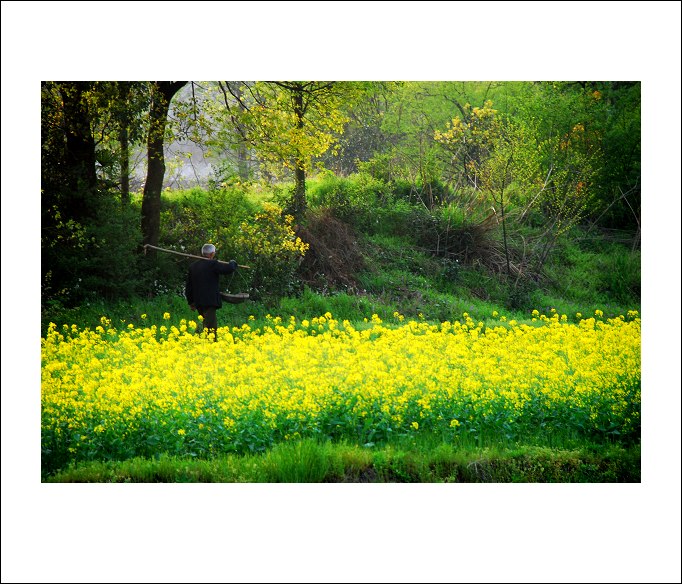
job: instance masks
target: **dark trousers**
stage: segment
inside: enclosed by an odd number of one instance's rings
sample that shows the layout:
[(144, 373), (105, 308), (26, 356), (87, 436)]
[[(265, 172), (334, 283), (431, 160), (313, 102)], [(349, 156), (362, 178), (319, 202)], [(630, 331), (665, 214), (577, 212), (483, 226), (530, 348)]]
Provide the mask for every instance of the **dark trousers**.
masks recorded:
[(217, 341), (217, 327), (218, 327), (216, 310), (217, 312), (217, 307), (213, 306), (207, 307), (197, 307), (198, 312), (203, 318), (203, 329), (209, 336), (212, 332), (214, 335), (214, 340)]

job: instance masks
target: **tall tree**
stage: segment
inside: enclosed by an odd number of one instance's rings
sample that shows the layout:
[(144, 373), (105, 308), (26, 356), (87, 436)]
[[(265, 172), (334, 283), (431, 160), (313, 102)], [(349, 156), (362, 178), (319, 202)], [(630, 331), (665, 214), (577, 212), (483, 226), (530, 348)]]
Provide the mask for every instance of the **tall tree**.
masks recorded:
[(116, 82), (44, 82), (41, 86), (41, 125), (42, 137), (41, 160), (41, 214), (42, 282), (44, 298), (56, 298), (65, 302), (78, 302), (87, 292), (116, 293), (124, 288), (130, 290), (130, 273), (134, 264), (129, 254), (135, 246), (136, 233), (130, 227), (129, 215), (117, 204), (117, 186), (110, 179), (117, 165), (116, 150), (119, 111), (122, 107)]
[(222, 87), (229, 92), (230, 98), (225, 101), (230, 119), (239, 122), (238, 130), (254, 149), (265, 163), (282, 165), (293, 172), (295, 183), (294, 191), (289, 211), (298, 218), (304, 213), (307, 205), (305, 193), (306, 173), (310, 170), (313, 158), (321, 155), (334, 145), (348, 118), (342, 113), (341, 105), (355, 98), (356, 92), (352, 83), (341, 82), (287, 81), (242, 83), (236, 91), (234, 83), (225, 83)]
[(147, 148), (148, 165), (146, 182), (144, 188), (141, 215), (141, 224), (143, 239), (143, 244), (158, 245), (160, 230), (161, 193), (165, 171), (164, 149), (165, 133), (170, 103), (173, 97), (187, 82), (183, 81), (156, 81), (151, 83), (151, 99)]
[(340, 176), (346, 176), (359, 170), (361, 164), (370, 160), (373, 156), (384, 154), (392, 145), (388, 135), (382, 131), (382, 121), (388, 110), (391, 93), (399, 87), (399, 82), (370, 81), (356, 83), (360, 99), (355, 100), (344, 107), (344, 112), (349, 119), (338, 142), (338, 151), (324, 153), (322, 159), (326, 167), (333, 171)]
[(64, 102), (64, 123), (66, 131), (66, 162), (69, 169), (69, 188), (75, 191), (82, 187), (86, 190), (93, 190), (97, 183), (95, 149), (95, 144), (91, 128), (91, 121), (85, 94), (90, 88), (90, 84), (86, 82), (62, 83), (61, 91)]
[[(120, 187), (121, 193), (121, 201), (124, 206), (128, 205), (130, 201), (130, 184), (129, 180), (130, 174), (130, 147), (129, 140), (130, 118), (125, 109), (120, 121), (119, 138), (121, 153), (120, 157), (121, 177), (121, 183)], [(129, 102), (130, 87), (126, 82), (119, 85), (119, 97), (124, 106)]]
[[(237, 157), (237, 166), (239, 177), (243, 182), (249, 179), (248, 143), (245, 137), (245, 128), (236, 116), (233, 121), (237, 134), (237, 141), (236, 145)], [(226, 87), (220, 81), (219, 84), (227, 103), (229, 103), (228, 90), (229, 86), (229, 92), (235, 95), (241, 112), (243, 113), (244, 109), (243, 102), (243, 94), (240, 82), (228, 81)]]
[(497, 215), (502, 228), (504, 251), (507, 275), (512, 275), (508, 238), (507, 213), (512, 200), (512, 183), (524, 193), (537, 183), (539, 167), (537, 155), (533, 145), (534, 137), (526, 127), (514, 123), (510, 118), (501, 116), (497, 110), (493, 109), (491, 101), (486, 101), (484, 106), (471, 108), (469, 104), (462, 106), (462, 118), (453, 118), (445, 132), (436, 131), (433, 138), (452, 154), (452, 163), (466, 178), (471, 188), (484, 194), (487, 201), (493, 203), (492, 212)]

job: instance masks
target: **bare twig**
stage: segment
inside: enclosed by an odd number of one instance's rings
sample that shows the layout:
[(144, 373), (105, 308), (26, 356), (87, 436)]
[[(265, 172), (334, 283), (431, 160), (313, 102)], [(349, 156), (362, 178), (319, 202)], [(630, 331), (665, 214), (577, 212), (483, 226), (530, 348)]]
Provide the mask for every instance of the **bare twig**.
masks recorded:
[(544, 181), (542, 188), (537, 192), (533, 198), (527, 205), (524, 209), (519, 219), (519, 222), (523, 222), (526, 215), (540, 195), (546, 189), (550, 179), (552, 173), (554, 168), (552, 164), (549, 169), (548, 173)]
[(620, 201), (624, 199), (630, 208), (632, 210), (639, 229), (639, 220), (637, 216), (629, 202), (627, 196), (638, 188), (639, 178), (638, 178), (634, 186), (624, 193), (619, 186), (620, 196), (615, 198), (592, 223), (592, 225), (588, 228), (587, 233), (591, 231), (595, 225), (597, 225), (600, 220), (610, 209), (613, 205)]

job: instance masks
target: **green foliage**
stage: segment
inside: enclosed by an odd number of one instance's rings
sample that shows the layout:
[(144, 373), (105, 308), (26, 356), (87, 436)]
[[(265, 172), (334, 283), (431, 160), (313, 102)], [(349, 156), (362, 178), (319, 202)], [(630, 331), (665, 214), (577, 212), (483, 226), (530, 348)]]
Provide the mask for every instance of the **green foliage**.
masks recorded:
[(200, 483), (216, 482), (231, 483), (283, 482), (288, 483), (388, 483), (399, 482), (422, 483), (456, 482), (461, 483), (562, 483), (641, 482), (641, 452), (638, 446), (629, 448), (588, 444), (564, 448), (518, 444), (506, 446), (480, 446), (472, 444), (452, 444), (427, 435), (407, 440), (399, 440), (387, 445), (355, 444), (345, 441), (334, 443), (309, 439), (279, 444), (261, 454), (229, 455), (206, 459), (168, 455), (146, 458), (138, 457), (123, 461), (103, 462), (95, 461), (73, 465), (52, 476), (43, 476), (43, 482), (50, 483)]
[(233, 242), (236, 256), (242, 258), (250, 268), (244, 277), (249, 286), (249, 291), (258, 299), (265, 297), (277, 297), (294, 294), (300, 290), (295, 274), (298, 263), (304, 256), (308, 248), (308, 244), (302, 241), (296, 234), (293, 228), (293, 216), (283, 214), (281, 208), (271, 203), (263, 203), (263, 209), (247, 222), (242, 222)]
[(597, 283), (598, 291), (604, 296), (619, 304), (638, 304), (641, 300), (641, 254), (640, 250), (617, 249), (598, 258), (595, 267), (599, 275)]
[[(247, 152), (244, 134), (271, 166), (275, 160), (310, 171), (325, 150), (324, 163), (338, 171), (307, 182), (314, 205), (330, 207), (336, 216), (364, 233), (407, 236), (419, 245), (442, 254), (441, 237), (451, 229), (487, 219), (492, 201), (509, 217), (503, 224), (512, 242), (517, 219), (525, 226), (545, 227), (543, 244), (528, 247), (538, 271), (545, 265), (559, 238), (566, 236), (572, 226), (588, 217), (627, 227), (639, 225), (640, 127), (640, 84), (636, 82), (565, 82), (515, 83), (452, 82), (247, 83), (230, 84), (231, 94), (224, 85), (195, 86), (192, 99), (176, 104), (167, 132), (204, 141), (218, 152), (239, 154), (239, 164), (220, 160), (208, 195), (196, 193), (175, 206), (164, 196), (160, 245), (195, 253), (206, 240), (218, 241), (224, 259), (238, 252), (233, 245), (240, 223), (255, 214), (254, 183), (244, 183), (241, 162), (255, 170), (253, 152)], [(168, 257), (138, 263), (130, 255), (137, 246), (137, 219), (107, 203), (119, 198), (108, 185), (119, 178), (122, 130), (126, 128), (131, 147), (147, 135), (143, 112), (149, 107), (149, 83), (99, 82), (62, 83), (46, 82), (41, 85), (43, 286), (43, 298), (75, 303), (82, 294), (84, 274), (91, 294), (126, 295), (135, 291), (125, 268), (139, 268), (141, 289), (152, 293), (179, 289), (186, 262)], [(115, 275), (108, 284), (78, 257), (101, 228), (103, 232), (95, 260), (113, 266)], [(269, 192), (279, 191), (280, 206), (290, 203), (296, 189), (278, 185)], [(87, 152), (73, 162), (68, 146), (75, 136)], [(298, 110), (289, 98), (299, 94), (310, 100), (305, 113)], [(113, 227), (122, 231), (124, 223), (131, 232), (125, 234), (120, 246), (112, 245)], [(332, 156), (331, 150), (345, 120), (346, 137)], [(603, 286), (622, 296), (616, 281)], [(512, 176), (505, 171), (512, 160)], [(341, 179), (351, 169), (359, 172)]]
[(139, 141), (144, 133), (144, 124), (141, 115), (149, 103), (145, 84), (129, 82), (44, 82), (41, 86), (41, 128), (42, 132), (41, 173), (42, 296), (45, 301), (71, 306), (97, 296), (106, 298), (125, 297), (140, 292), (136, 252), (141, 238), (138, 233), (139, 215), (134, 215), (128, 206), (127, 193), (118, 193), (122, 134), (129, 145)]
[[(554, 302), (559, 303), (570, 301), (595, 309), (600, 307), (611, 313), (618, 313), (618, 306), (638, 307), (641, 302), (641, 251), (633, 248), (627, 233), (622, 234), (622, 240), (613, 240), (605, 235), (594, 235), (582, 229), (573, 229), (568, 237), (562, 240), (557, 246), (554, 260), (547, 265), (545, 272), (552, 285)], [(567, 313), (580, 310), (580, 305), (569, 309)], [(545, 306), (544, 302), (537, 306)], [(563, 302), (556, 299), (563, 298)]]
[[(295, 275), (296, 268), (307, 247), (294, 233), (292, 217), (283, 215), (281, 208), (270, 202), (255, 204), (249, 195), (247, 185), (241, 184), (229, 189), (206, 191), (199, 188), (164, 196), (160, 246), (198, 256), (203, 243), (216, 244), (218, 257), (223, 260), (236, 259), (240, 265), (247, 265), (250, 269), (241, 269), (224, 282), (230, 292), (249, 292), (254, 299), (266, 300), (297, 293), (300, 287)], [(168, 283), (165, 292), (172, 291), (183, 294), (187, 267), (191, 260), (157, 253), (155, 279)]]
[(258, 463), (262, 467), (263, 479), (266, 482), (305, 483), (321, 483), (332, 474), (342, 474), (341, 465), (333, 463), (334, 459), (334, 451), (330, 443), (307, 439), (288, 443), (278, 444), (266, 453)]
[(543, 165), (546, 173), (553, 167), (564, 168), (570, 172), (555, 177), (550, 189), (559, 191), (569, 185), (573, 192), (580, 181), (585, 184), (579, 193), (582, 197), (589, 193), (588, 205), (581, 210), (582, 215), (601, 220), (606, 226), (631, 229), (638, 225), (640, 210), (640, 192), (641, 90), (639, 82), (542, 82), (522, 86), (518, 94), (512, 99), (515, 119), (519, 122), (536, 128), (537, 144), (545, 149)]
[(52, 228), (44, 230), (44, 238), (42, 242), (43, 280), (43, 297), (66, 306), (73, 306), (95, 298), (111, 299), (132, 296), (141, 292), (137, 251), (141, 239), (136, 228), (136, 212), (131, 209), (120, 209), (118, 201), (113, 198), (100, 200), (96, 217), (85, 224), (72, 220), (64, 220), (60, 212), (53, 207)]
[[(200, 256), (202, 246), (206, 243), (212, 243), (216, 246), (218, 258), (226, 261), (234, 258), (238, 259), (240, 250), (234, 243), (242, 223), (249, 220), (256, 212), (258, 207), (251, 200), (245, 185), (236, 185), (232, 188), (207, 191), (197, 187), (186, 191), (164, 192), (162, 196), (161, 229), (160, 246), (174, 251)], [(172, 292), (182, 295), (188, 266), (193, 260), (163, 253), (156, 253), (152, 261), (146, 263), (145, 282), (148, 291), (153, 294)]]
[(334, 216), (358, 229), (371, 229), (372, 225), (380, 222), (380, 218), (374, 216), (374, 211), (381, 207), (391, 198), (387, 187), (382, 181), (375, 179), (367, 174), (355, 174), (348, 178), (341, 178), (328, 171), (323, 173), (314, 181), (309, 181), (308, 188), (308, 198), (311, 206), (326, 208), (330, 209)]
[(410, 238), (415, 243), (421, 242), (422, 234), (438, 223), (434, 215), (439, 213), (435, 209), (432, 214), (422, 203), (416, 204), (396, 195), (389, 184), (364, 172), (357, 173), (345, 178), (339, 177), (327, 171), (315, 180), (309, 182), (309, 198), (312, 207), (327, 209), (337, 218), (347, 223), (356, 230), (369, 235), (383, 234)]
[(598, 186), (597, 197), (600, 203), (599, 210), (603, 210), (602, 221), (605, 226), (619, 228), (634, 228), (639, 224), (641, 212), (641, 87), (640, 82), (612, 82), (598, 85), (600, 89), (594, 89), (599, 95), (600, 112), (599, 122), (603, 130), (603, 139), (601, 145), (603, 153), (603, 163), (595, 182)]
[(162, 199), (162, 227), (161, 231), (162, 243), (176, 246), (175, 250), (199, 255), (202, 245), (208, 242), (214, 243), (219, 250), (220, 257), (232, 256), (235, 251), (232, 241), (236, 236), (242, 223), (254, 215), (258, 207), (250, 201), (247, 185), (236, 185), (231, 188), (207, 191), (197, 188), (164, 195)]

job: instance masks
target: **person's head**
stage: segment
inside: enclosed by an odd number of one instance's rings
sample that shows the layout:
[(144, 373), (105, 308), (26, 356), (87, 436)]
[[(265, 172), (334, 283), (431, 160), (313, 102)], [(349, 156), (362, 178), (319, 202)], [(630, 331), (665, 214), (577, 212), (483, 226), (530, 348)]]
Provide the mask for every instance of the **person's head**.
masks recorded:
[(207, 257), (211, 257), (215, 254), (216, 250), (215, 246), (212, 244), (204, 244), (202, 248), (202, 256)]

